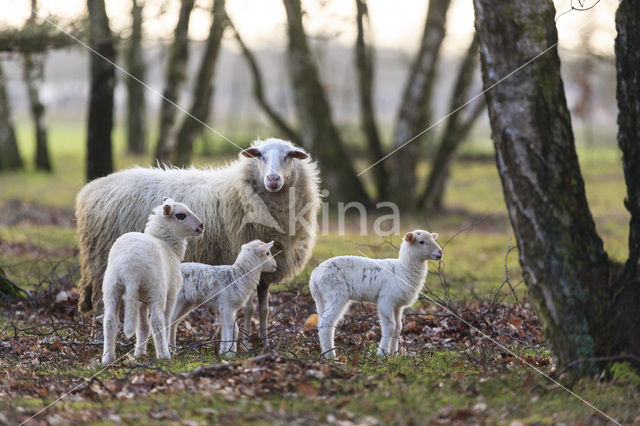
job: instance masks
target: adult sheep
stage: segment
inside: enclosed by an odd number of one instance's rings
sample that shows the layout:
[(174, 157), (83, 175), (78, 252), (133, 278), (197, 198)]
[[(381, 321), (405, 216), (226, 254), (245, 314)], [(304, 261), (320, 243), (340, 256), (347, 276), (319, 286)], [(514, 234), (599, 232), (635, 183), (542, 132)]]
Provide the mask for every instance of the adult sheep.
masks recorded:
[[(288, 142), (277, 139), (269, 139), (264, 141), (255, 141), (250, 148), (243, 150), (236, 161), (224, 167), (207, 169), (147, 168), (135, 167), (94, 180), (83, 187), (76, 198), (76, 214), (81, 272), (79, 309), (85, 313), (92, 311), (96, 314), (102, 312), (101, 287), (110, 247), (119, 236), (125, 233), (143, 229), (149, 212), (158, 204), (157, 194), (166, 194), (187, 204), (192, 210), (197, 211), (207, 230), (203, 238), (193, 239), (188, 243), (185, 261), (215, 265), (232, 264), (242, 245), (253, 240), (274, 241), (273, 252), (279, 267), (275, 272), (262, 274), (258, 288), (260, 332), (263, 342), (267, 344), (268, 291), (271, 284), (291, 279), (302, 269), (308, 260), (315, 242), (317, 225), (316, 217), (320, 206), (319, 179), (316, 165), (303, 150)], [(250, 301), (245, 312), (245, 319), (250, 320), (254, 304)]]

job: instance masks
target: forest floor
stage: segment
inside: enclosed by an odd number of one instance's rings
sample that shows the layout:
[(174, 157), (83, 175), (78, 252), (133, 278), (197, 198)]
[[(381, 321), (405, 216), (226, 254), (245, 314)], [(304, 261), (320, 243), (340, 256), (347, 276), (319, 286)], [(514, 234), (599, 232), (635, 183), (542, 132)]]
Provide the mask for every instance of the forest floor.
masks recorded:
[[(494, 163), (475, 159), (461, 160), (453, 170), (453, 178), (446, 200), (447, 210), (431, 217), (416, 215), (402, 218), (401, 232), (420, 226), (439, 233), (445, 256), (442, 263), (430, 262), (430, 274), (419, 302), (405, 313), (402, 342), (403, 354), (383, 359), (374, 356), (380, 333), (374, 304), (353, 305), (335, 334), (340, 356), (336, 363), (321, 359), (316, 330), (304, 324), (315, 309), (306, 284), (311, 270), (328, 256), (363, 253), (376, 257), (395, 256), (400, 236), (385, 238), (358, 232), (356, 219), (348, 222), (346, 235), (338, 235), (333, 217), (328, 231), (320, 235), (309, 264), (293, 281), (273, 288), (270, 311), (271, 351), (263, 352), (255, 335), (250, 336), (256, 350), (242, 353), (233, 361), (217, 356), (219, 329), (214, 315), (201, 307), (179, 326), (178, 344), (171, 361), (131, 358), (132, 341), (120, 337), (118, 348), (119, 361), (103, 370), (98, 363), (102, 347), (92, 340), (101, 326), (76, 310), (78, 269), (72, 199), (82, 184), (81, 156), (72, 146), (54, 151), (54, 175), (30, 171), (0, 175), (0, 266), (13, 281), (30, 292), (30, 299), (0, 301), (0, 423), (52, 424), (83, 423), (203, 424), (214, 423), (302, 424), (307, 423), (364, 424), (607, 424), (609, 419), (541, 374), (547, 374), (621, 424), (640, 424), (640, 377), (624, 363), (616, 364), (611, 375), (573, 381), (555, 370), (543, 338), (539, 321), (527, 297)], [(579, 153), (590, 205), (606, 249), (615, 260), (625, 260), (628, 216), (622, 204), (625, 192), (618, 152), (612, 149), (597, 149)], [(148, 158), (118, 157), (118, 167), (148, 162)]]

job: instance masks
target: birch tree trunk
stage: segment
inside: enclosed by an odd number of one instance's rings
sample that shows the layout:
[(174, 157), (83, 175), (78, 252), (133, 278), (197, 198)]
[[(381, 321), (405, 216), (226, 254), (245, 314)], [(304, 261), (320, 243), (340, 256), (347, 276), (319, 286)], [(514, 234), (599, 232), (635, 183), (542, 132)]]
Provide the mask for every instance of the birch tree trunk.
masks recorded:
[[(415, 189), (417, 185), (416, 167), (420, 157), (422, 140), (430, 136), (429, 134), (417, 136), (428, 127), (431, 114), (430, 107), (433, 88), (436, 77), (436, 66), (438, 61), (441, 45), (445, 35), (446, 14), (450, 4), (450, 0), (430, 0), (420, 48), (414, 61), (404, 90), (394, 136), (394, 149), (399, 149), (388, 158), (390, 176), (388, 190), (391, 199), (401, 208), (411, 208), (416, 206)], [(400, 147), (413, 138), (416, 138), (401, 148)]]
[(89, 37), (91, 47), (103, 57), (95, 54), (90, 54), (90, 93), (88, 117), (87, 146), (87, 181), (107, 175), (113, 171), (111, 130), (113, 126), (114, 90), (115, 86), (115, 67), (111, 64), (115, 62), (115, 48), (105, 8), (104, 0), (87, 0), (89, 15)]
[(332, 120), (330, 108), (324, 89), (321, 84), (316, 64), (308, 46), (302, 22), (302, 14), (300, 0), (283, 0), (287, 15), (289, 43), (288, 48), (288, 61), (290, 73), (295, 94), (295, 102), (301, 129), (302, 145), (313, 153), (318, 162), (323, 173), (324, 182), (331, 191), (330, 196), (335, 199), (347, 202), (352, 201), (359, 201), (371, 205), (369, 197), (354, 170), (352, 161), (344, 145), (341, 137)]
[(194, 7), (195, 0), (182, 0), (179, 16), (174, 32), (174, 39), (170, 48), (167, 69), (166, 82), (163, 94), (164, 97), (161, 105), (159, 131), (155, 154), (155, 159), (164, 162), (169, 162), (175, 149), (174, 139), (173, 135), (176, 111), (175, 107), (172, 103), (177, 103), (179, 94), (185, 79), (186, 69), (188, 58), (188, 35), (190, 15)]
[(142, 46), (142, 21), (143, 3), (139, 0), (132, 0), (132, 31), (127, 52), (127, 68), (132, 77), (127, 76), (126, 83), (128, 95), (127, 130), (127, 142), (128, 152), (134, 154), (142, 154), (146, 152), (146, 111), (145, 90), (144, 86), (135, 80), (145, 81), (146, 75), (146, 66)]
[(193, 102), (189, 111), (192, 116), (185, 116), (177, 136), (176, 164), (181, 167), (189, 164), (192, 156), (194, 140), (203, 127), (201, 123), (206, 121), (210, 115), (211, 104), (214, 90), (213, 84), (217, 60), (220, 51), (223, 34), (228, 25), (225, 9), (225, 0), (214, 0), (212, 11), (212, 22), (193, 94)]
[(22, 169), (24, 166), (20, 156), (14, 129), (11, 117), (11, 111), (6, 88), (6, 79), (1, 62), (0, 62), (0, 171), (17, 170)]

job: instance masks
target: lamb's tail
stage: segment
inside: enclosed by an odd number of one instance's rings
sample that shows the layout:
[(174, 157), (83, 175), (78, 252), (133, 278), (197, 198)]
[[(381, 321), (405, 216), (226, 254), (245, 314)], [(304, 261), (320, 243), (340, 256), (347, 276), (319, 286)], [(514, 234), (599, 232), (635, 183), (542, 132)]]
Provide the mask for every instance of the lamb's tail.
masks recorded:
[(123, 330), (126, 337), (129, 338), (135, 334), (138, 323), (139, 311), (138, 290), (138, 286), (136, 282), (130, 282), (125, 285), (124, 304), (124, 323)]

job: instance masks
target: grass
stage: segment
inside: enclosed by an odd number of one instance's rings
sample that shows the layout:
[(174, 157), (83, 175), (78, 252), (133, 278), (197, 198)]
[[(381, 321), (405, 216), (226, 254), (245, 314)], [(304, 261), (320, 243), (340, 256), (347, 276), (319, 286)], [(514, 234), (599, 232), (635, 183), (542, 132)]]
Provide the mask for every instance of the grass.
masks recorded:
[[(598, 422), (592, 409), (523, 365), (505, 359), (501, 352), (492, 347), (485, 352), (439, 349), (403, 357), (394, 357), (385, 362), (356, 353), (347, 354), (346, 365), (355, 372), (352, 378), (340, 380), (307, 378), (310, 387), (294, 387), (295, 393), (276, 391), (251, 396), (219, 390), (150, 393), (123, 400), (105, 398), (76, 400), (72, 397), (54, 405), (48, 415), (74, 422), (82, 420), (97, 423), (169, 423), (188, 420), (204, 423), (280, 423), (299, 422), (324, 423), (332, 421), (411, 424), (484, 421), (506, 425), (516, 420), (526, 423)], [(522, 284), (517, 249), (506, 256), (508, 244), (515, 245), (506, 212), (500, 182), (494, 163), (483, 159), (491, 155), (486, 142), (469, 146), (467, 155), (455, 165), (445, 201), (448, 212), (434, 216), (414, 215), (401, 217), (400, 232), (422, 226), (439, 233), (445, 253), (444, 270), (453, 298), (463, 302), (489, 298), (505, 279), (505, 263), (518, 298), (526, 298), (526, 287)], [(74, 123), (55, 123), (49, 133), (55, 172), (48, 174), (30, 170), (0, 175), (0, 206), (13, 199), (36, 203), (67, 211), (73, 208), (74, 196), (84, 183), (84, 132)], [(28, 224), (9, 226), (0, 220), (0, 261), (15, 281), (26, 288), (37, 288), (41, 276), (56, 265), (70, 270), (77, 262), (75, 255), (75, 231), (74, 227)], [(611, 257), (622, 262), (627, 254), (628, 215), (623, 205), (625, 189), (618, 150), (604, 147), (578, 150), (589, 204), (605, 247)], [(400, 235), (393, 236), (387, 241), (372, 234), (360, 235), (352, 217), (346, 235), (337, 235), (335, 221), (330, 222), (330, 231), (320, 235), (308, 266), (290, 283), (282, 284), (272, 290), (307, 293), (308, 276), (318, 263), (331, 256), (362, 253), (375, 257), (396, 256)], [(640, 398), (640, 377), (622, 363), (614, 369), (614, 377), (603, 380), (589, 379), (573, 383), (571, 389), (623, 423), (634, 422)], [(72, 378), (89, 377), (99, 370), (94, 359), (80, 363), (35, 365), (34, 384), (43, 377), (61, 378), (69, 390)], [(170, 362), (153, 363), (173, 374), (187, 374), (199, 366), (223, 362), (211, 349), (198, 354), (183, 353)], [(50, 402), (51, 398), (16, 397), (12, 400), (0, 397), (0, 413), (16, 413), (19, 407), (30, 412)], [(149, 156), (125, 156), (121, 131), (115, 132), (116, 168), (149, 163)], [(100, 381), (123, 380), (132, 370), (131, 365), (121, 364), (98, 375)], [(23, 142), (30, 139), (30, 130), (22, 124), (17, 130), (24, 158), (31, 158), (33, 148)], [(227, 151), (213, 159), (199, 155), (196, 164), (220, 162), (233, 157)], [(429, 275), (426, 285), (440, 295), (441, 280), (436, 273)], [(512, 348), (522, 355), (532, 355), (520, 346)], [(420, 169), (425, 175), (429, 167), (425, 162)], [(219, 141), (214, 146), (218, 152), (224, 151)], [(506, 302), (513, 302), (511, 295), (505, 293)], [(0, 324), (9, 325), (9, 319), (4, 317)], [(545, 351), (541, 357), (548, 362), (549, 356)], [(375, 216), (366, 224), (370, 230)]]

